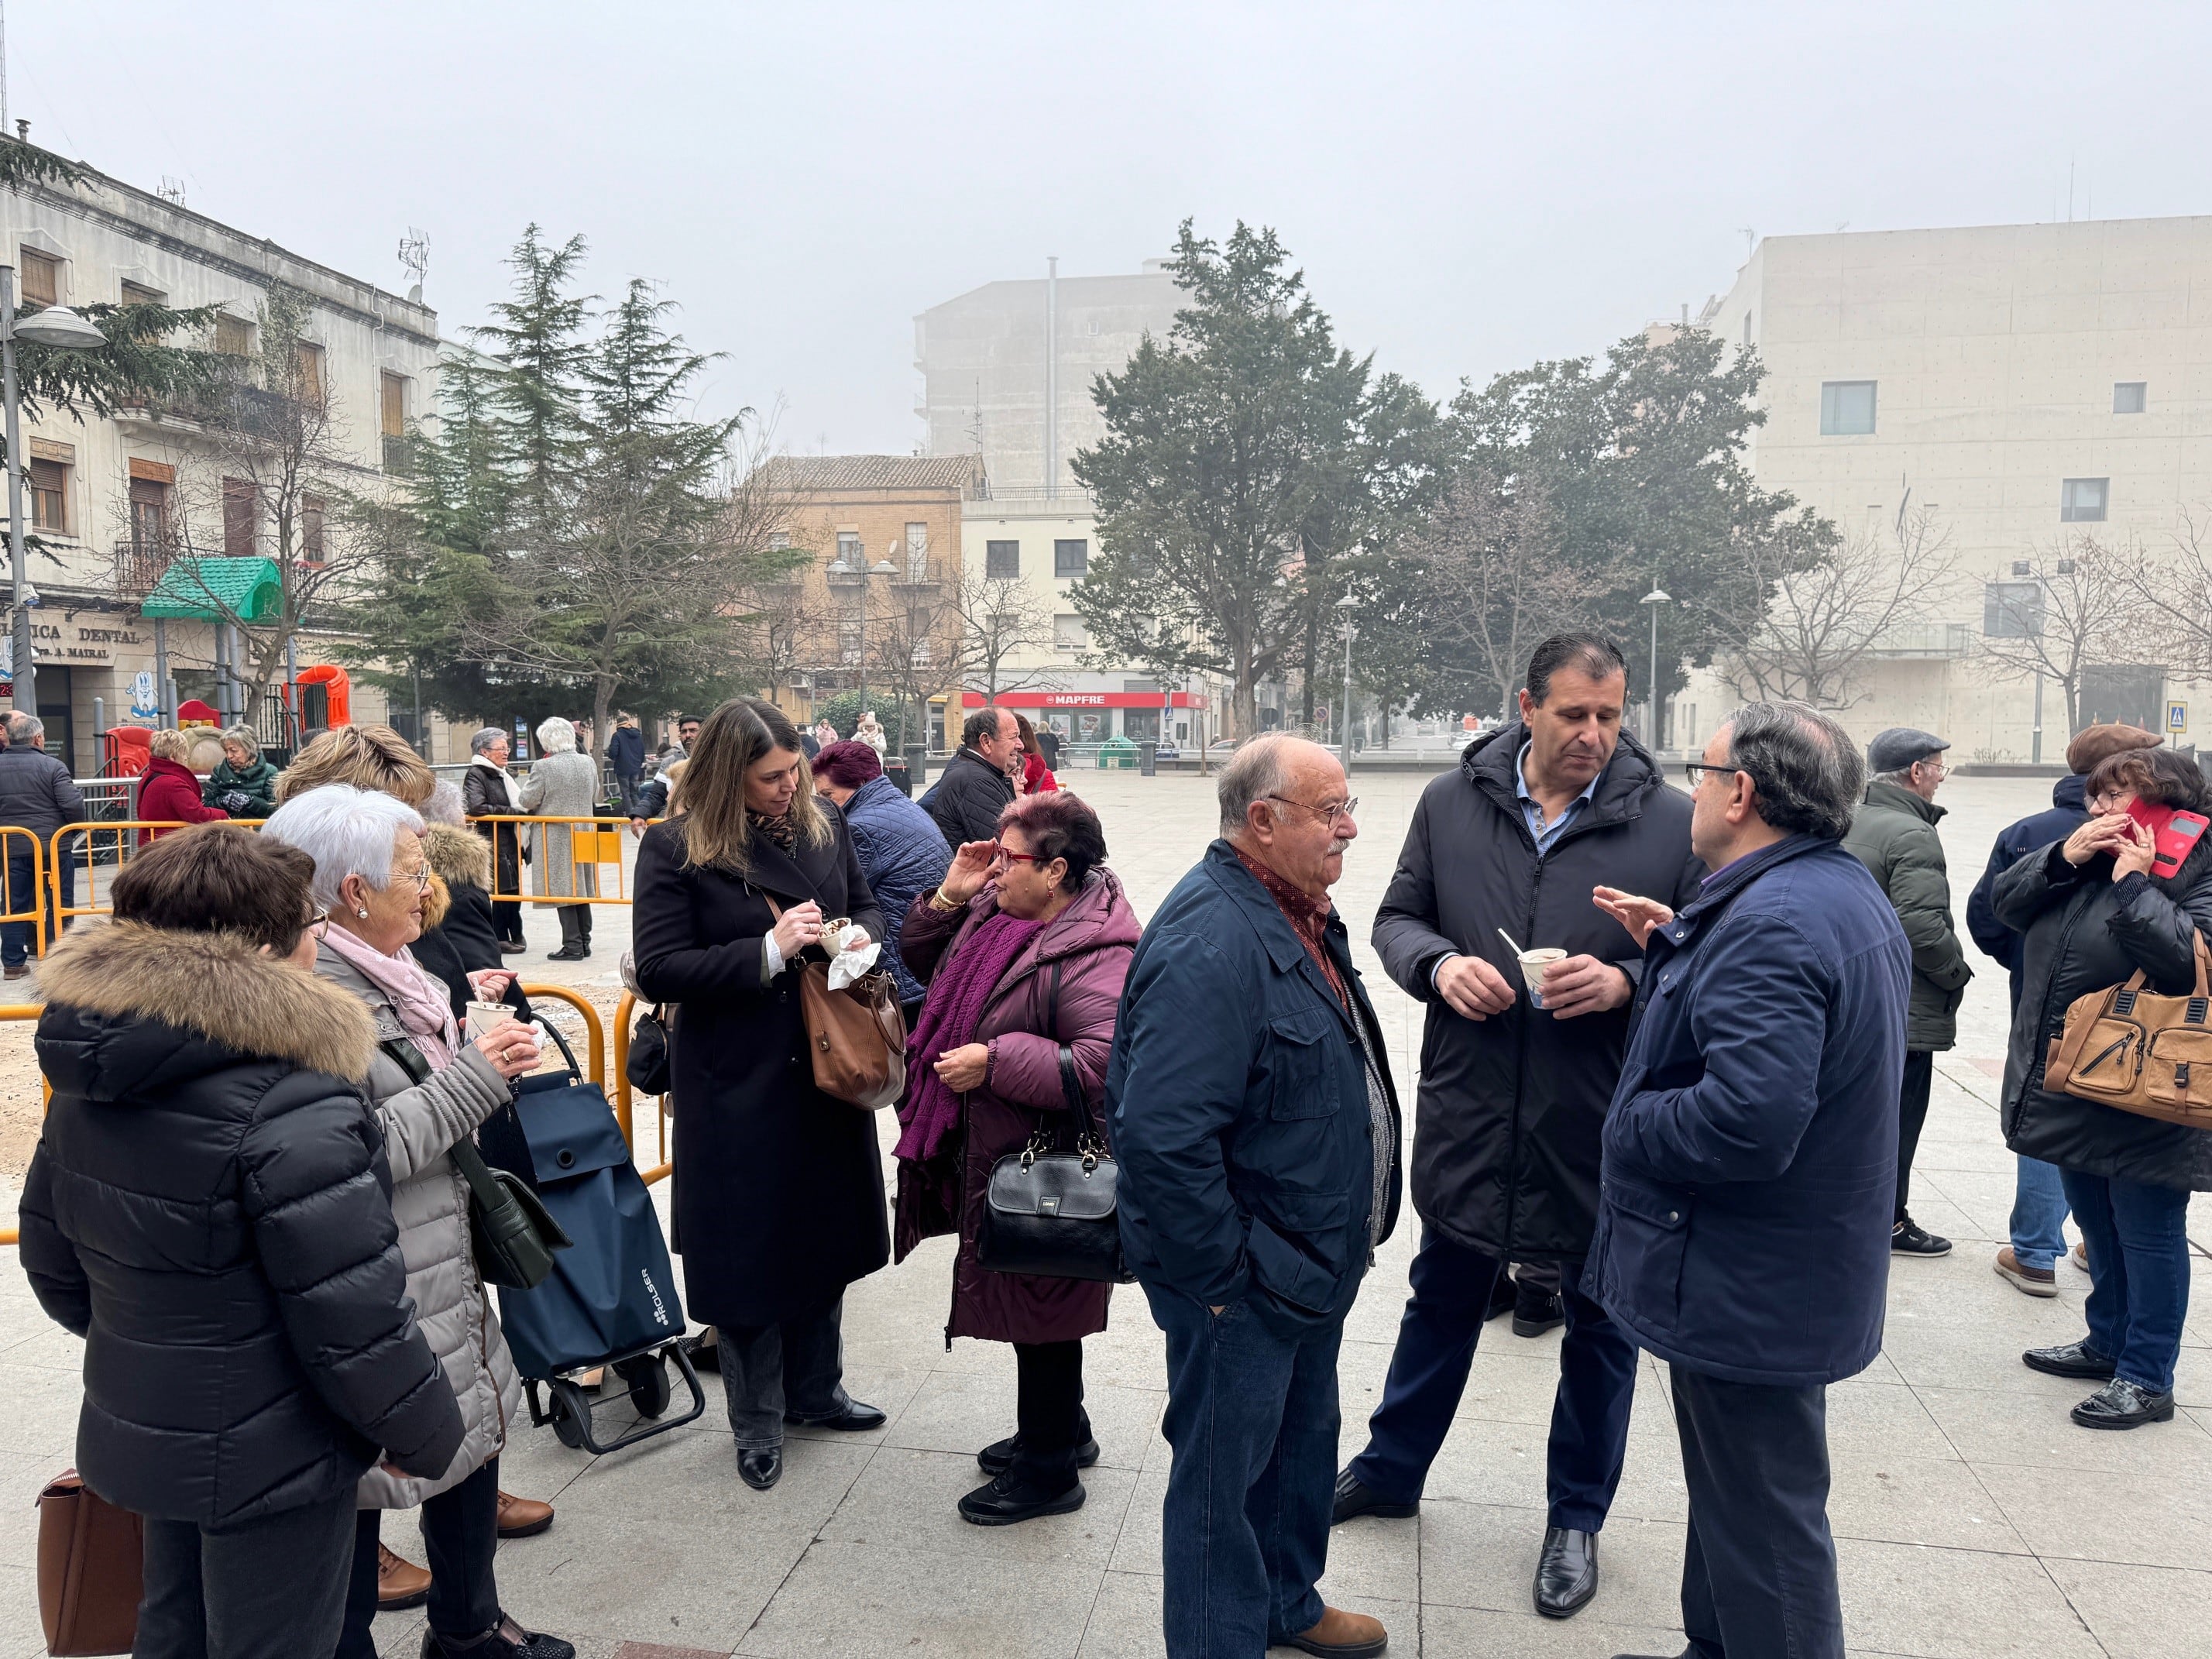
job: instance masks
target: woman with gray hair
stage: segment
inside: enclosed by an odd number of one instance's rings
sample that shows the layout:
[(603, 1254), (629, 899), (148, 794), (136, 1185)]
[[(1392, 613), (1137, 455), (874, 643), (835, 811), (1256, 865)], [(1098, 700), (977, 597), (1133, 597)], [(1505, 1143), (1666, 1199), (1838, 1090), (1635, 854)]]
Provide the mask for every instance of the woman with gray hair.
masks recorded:
[[(519, 786), (506, 769), (510, 753), (509, 735), (499, 726), (486, 726), (475, 732), (471, 740), (471, 763), (463, 780), (463, 805), (471, 819), (520, 814), (523, 810)], [(492, 845), (496, 894), (520, 894), (521, 866), (530, 856), (520, 826), (512, 823), (478, 823), (476, 829)], [(518, 953), (526, 948), (522, 929), (522, 904), (515, 898), (494, 899), (492, 910), (501, 951)]]
[(430, 873), (421, 840), (424, 820), (394, 796), (329, 784), (292, 797), (266, 822), (264, 837), (303, 850), (314, 860), (313, 896), (329, 919), (317, 952), (315, 974), (362, 1000), (372, 1014), (378, 1046), (365, 1083), (389, 1160), (394, 1213), (417, 1321), (459, 1401), (465, 1431), (460, 1449), (442, 1475), (430, 1481), (404, 1477), (380, 1465), (362, 1477), (352, 1576), (338, 1659), (371, 1659), (369, 1626), (378, 1607), (381, 1510), (420, 1505), (429, 1563), (428, 1659), (465, 1651), (489, 1659), (574, 1659), (570, 1644), (525, 1631), (501, 1610), (492, 1570), (499, 1521), (498, 1461), (507, 1425), (521, 1412), (521, 1387), (471, 1247), (468, 1188), (450, 1151), (512, 1098), (512, 1081), (537, 1066), (539, 1048), (531, 1028), (512, 1020), (464, 1044), (442, 984), (416, 963), (408, 947), (420, 936)]
[(219, 741), (223, 758), (212, 770), (202, 791), (205, 805), (222, 808), (234, 819), (266, 818), (276, 808), (275, 787), (279, 770), (262, 756), (258, 734), (248, 727), (240, 726), (223, 732)]
[[(544, 752), (521, 782), (522, 811), (550, 818), (589, 818), (598, 805), (598, 769), (589, 756), (578, 752), (575, 727), (566, 719), (553, 716), (539, 725), (536, 735)], [(578, 866), (574, 860), (571, 826), (551, 823), (538, 832), (533, 890), (541, 899), (572, 900), (595, 892), (596, 866)], [(550, 960), (580, 960), (591, 955), (591, 905), (571, 902), (557, 905), (562, 945), (549, 956)]]

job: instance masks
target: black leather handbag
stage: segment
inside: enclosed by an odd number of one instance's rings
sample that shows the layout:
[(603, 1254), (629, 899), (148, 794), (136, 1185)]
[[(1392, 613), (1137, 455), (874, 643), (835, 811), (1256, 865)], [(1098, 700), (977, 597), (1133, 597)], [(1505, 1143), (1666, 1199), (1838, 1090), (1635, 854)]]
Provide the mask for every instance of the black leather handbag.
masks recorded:
[[(1058, 1047), (1058, 1068), (1064, 1096), (1075, 1125), (1073, 1152), (1055, 1151), (1063, 1132), (1039, 1129), (1022, 1152), (999, 1158), (991, 1169), (976, 1239), (980, 1265), (994, 1272), (1123, 1284), (1133, 1279), (1123, 1265), (1116, 1210), (1117, 1170), (1083, 1091), (1070, 1046)], [(1055, 963), (1048, 995), (1048, 1027), (1056, 1036), (1060, 969)]]

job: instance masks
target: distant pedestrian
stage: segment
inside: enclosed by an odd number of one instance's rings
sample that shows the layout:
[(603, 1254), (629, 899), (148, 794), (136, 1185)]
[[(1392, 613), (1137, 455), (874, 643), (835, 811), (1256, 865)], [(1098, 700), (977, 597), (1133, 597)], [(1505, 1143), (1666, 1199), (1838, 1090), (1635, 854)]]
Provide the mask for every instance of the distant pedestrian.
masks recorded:
[(622, 811), (628, 816), (634, 808), (645, 757), (644, 735), (634, 714), (620, 714), (608, 739), (607, 759), (617, 782)]
[(483, 820), (510, 819), (522, 811), (520, 786), (507, 769), (511, 745), (505, 730), (489, 726), (476, 732), (471, 738), (471, 761), (462, 783), (465, 811), (493, 849), (493, 894), (491, 908), (501, 953), (510, 955), (527, 949), (522, 927), (521, 866), (531, 855), (526, 843), (524, 827), (512, 822), (488, 822)]
[(222, 808), (233, 818), (264, 818), (276, 809), (275, 786), (279, 770), (262, 756), (258, 733), (241, 726), (225, 732), (220, 742), (223, 757), (210, 774), (204, 787), (204, 804)]
[(1948, 770), (1941, 756), (1950, 745), (1930, 732), (1900, 726), (1880, 732), (1868, 746), (1869, 783), (1844, 845), (1868, 867), (1893, 903), (1913, 952), (1911, 993), (1907, 1016), (1906, 1060), (1900, 1102), (1898, 1169), (1891, 1249), (1896, 1254), (1925, 1258), (1946, 1255), (1953, 1247), (1948, 1238), (1929, 1233), (1911, 1219), (1908, 1207), (1911, 1169), (1931, 1101), (1934, 1054), (1954, 1046), (1957, 1011), (1972, 975), (1952, 915), (1946, 857), (1936, 828), (1946, 811), (1935, 804), (1935, 796)]
[(1060, 787), (1050, 766), (1046, 760), (1036, 731), (1026, 716), (1017, 714), (1015, 718), (1021, 744), (1021, 773), (1015, 781), (1018, 794), (1025, 796), (1057, 790)]
[(574, 831), (580, 827), (588, 831), (594, 826), (571, 822), (594, 817), (599, 802), (598, 773), (589, 756), (578, 751), (574, 728), (568, 720), (554, 716), (540, 725), (536, 733), (542, 753), (520, 783), (521, 810), (549, 821), (535, 828), (533, 891), (540, 901), (570, 901), (555, 903), (563, 942), (547, 959), (559, 961), (581, 960), (590, 957), (592, 929), (592, 904), (575, 901), (596, 895), (597, 865), (574, 860)]
[[(46, 753), (44, 723), (26, 713), (9, 716), (0, 751), (0, 823), (27, 830), (55, 859), (62, 908), (74, 906), (75, 852), (69, 845), (55, 846), (53, 838), (64, 825), (84, 820), (84, 799), (63, 762)], [(52, 891), (41, 892), (36, 878), (36, 853), (27, 836), (4, 837), (6, 909), (26, 916), (45, 909), (49, 941), (58, 939), (63, 924)], [(36, 946), (39, 922), (28, 920), (0, 925), (0, 960), (6, 979), (22, 978), (29, 972), (26, 963)]]
[(1861, 863), (1840, 847), (1864, 777), (1857, 749), (1834, 720), (1801, 703), (1757, 702), (1736, 710), (1693, 764), (1692, 849), (1712, 872), (1680, 912), (1654, 899), (1608, 890), (1599, 900), (1646, 948), (1635, 1028), (1604, 1133), (1603, 1194), (1585, 1285), (1641, 1347), (1668, 1362), (1689, 1504), (1680, 1607), (1691, 1656), (1843, 1659), (1844, 1637), (1835, 1551), (1827, 1518), (1826, 1386), (1863, 1370), (1881, 1349), (1911, 955), (1893, 908)]
[(1017, 767), (1021, 751), (1017, 719), (1010, 711), (988, 706), (969, 714), (963, 728), (961, 746), (920, 804), (933, 816), (951, 848), (994, 838), (999, 816), (1017, 795), (1009, 769)]
[(1363, 1277), (1398, 1212), (1401, 1125), (1384, 1041), (1329, 896), (1358, 830), (1341, 765), (1326, 748), (1277, 732), (1246, 743), (1223, 771), (1218, 785), (1222, 832), (1146, 927), (1128, 974), (1107, 1084), (1109, 1127), (1120, 1170), (1119, 1210), (1126, 1256), (1167, 1340), (1168, 1403), (1162, 1429), (1173, 1451), (1163, 1517), (1164, 1643), (1170, 1659), (1255, 1659), (1272, 1643), (1333, 1659), (1372, 1659), (1388, 1644), (1379, 1620), (1324, 1605), (1316, 1588), (1326, 1565), (1340, 1427), (1337, 1365), (1344, 1322)]
[(863, 711), (856, 727), (854, 738), (866, 744), (876, 752), (879, 759), (885, 755), (888, 745), (888, 735), (873, 710)]
[[(204, 805), (202, 781), (188, 766), (192, 740), (186, 732), (173, 729), (155, 732), (149, 740), (149, 761), (139, 781), (137, 811), (140, 821), (149, 823), (194, 823), (223, 820), (229, 816), (224, 810)], [(169, 831), (149, 829), (139, 831), (139, 845), (145, 846)]]

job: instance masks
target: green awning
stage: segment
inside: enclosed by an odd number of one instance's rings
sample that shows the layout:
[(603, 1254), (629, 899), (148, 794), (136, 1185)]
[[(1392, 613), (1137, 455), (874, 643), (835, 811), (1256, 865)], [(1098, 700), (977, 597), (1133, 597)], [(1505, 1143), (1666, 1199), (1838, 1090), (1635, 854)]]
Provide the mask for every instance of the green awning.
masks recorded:
[(258, 623), (281, 611), (283, 580), (276, 561), (264, 557), (197, 556), (177, 559), (169, 566), (140, 609), (144, 617), (218, 621), (230, 615), (247, 623)]

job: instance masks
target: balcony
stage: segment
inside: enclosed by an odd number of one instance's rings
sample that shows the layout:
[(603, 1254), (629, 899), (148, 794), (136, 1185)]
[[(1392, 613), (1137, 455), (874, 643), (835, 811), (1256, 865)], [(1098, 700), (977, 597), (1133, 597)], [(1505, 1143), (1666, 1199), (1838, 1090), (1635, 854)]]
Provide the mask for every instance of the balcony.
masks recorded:
[(114, 544), (111, 580), (113, 588), (120, 595), (141, 600), (152, 592), (182, 549), (175, 539), (166, 538), (155, 539), (125, 538)]
[(916, 592), (939, 586), (945, 579), (937, 560), (908, 560), (901, 570), (890, 579), (891, 587), (897, 591)]
[(1899, 625), (1875, 636), (1869, 649), (1869, 656), (1884, 659), (1960, 659), (1972, 654), (1975, 629), (1971, 624), (1929, 623)]

